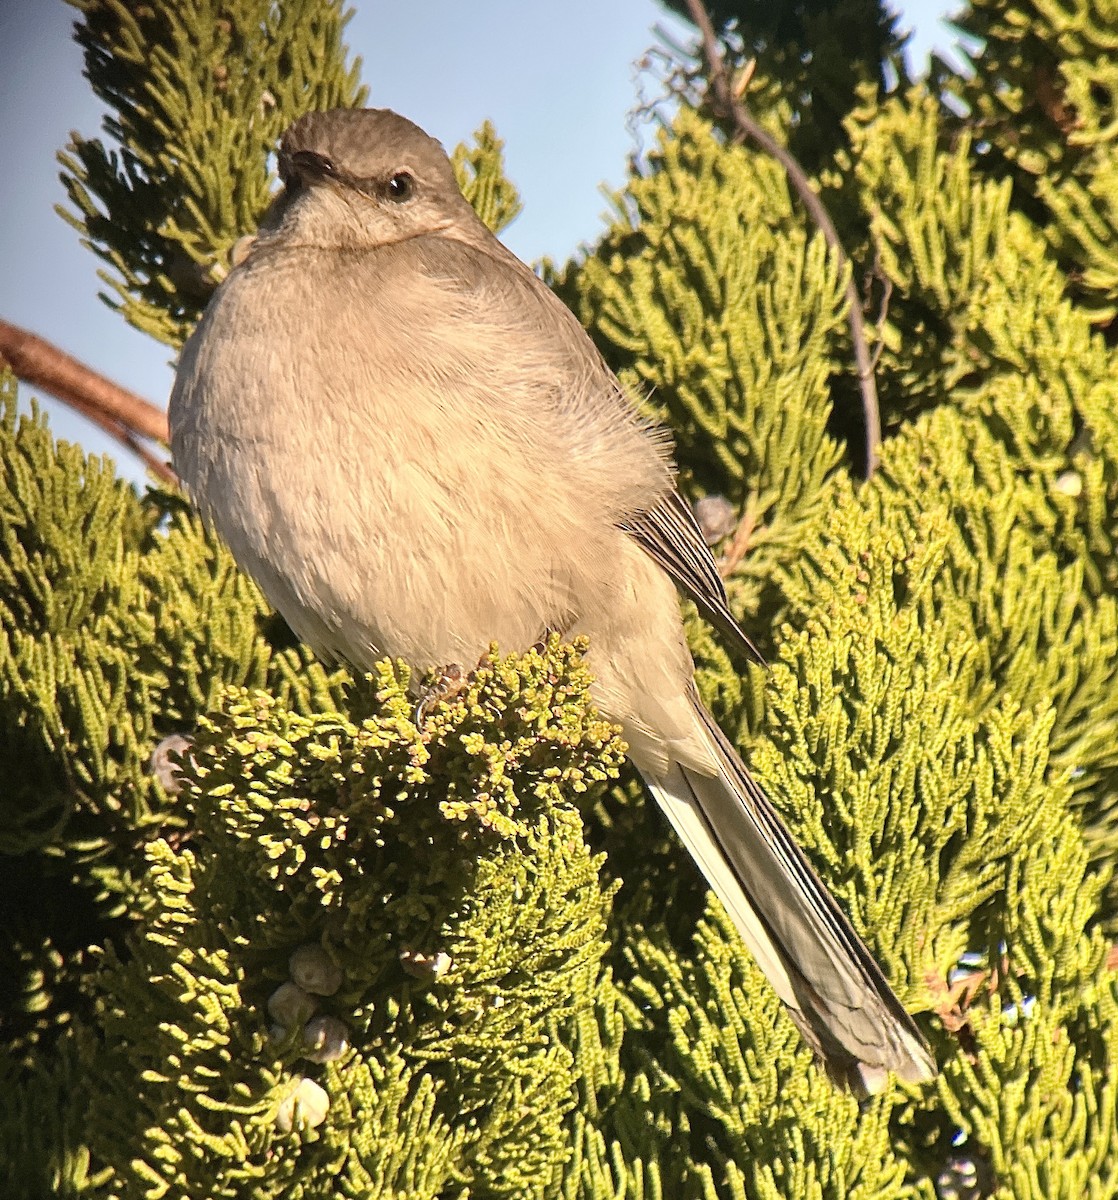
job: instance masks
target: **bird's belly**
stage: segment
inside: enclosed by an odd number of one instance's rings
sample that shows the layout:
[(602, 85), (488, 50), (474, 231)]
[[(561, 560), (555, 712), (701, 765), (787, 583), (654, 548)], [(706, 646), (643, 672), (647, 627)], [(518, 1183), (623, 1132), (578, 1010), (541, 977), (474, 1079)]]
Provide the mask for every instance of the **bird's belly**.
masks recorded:
[[(422, 341), (424, 321), (407, 322), (386, 303), (377, 312), (375, 348), (328, 324), (278, 337), (258, 313), (291, 314), (297, 306), (284, 304), (250, 271), (232, 276), (184, 352), (172, 405), (174, 461), (199, 506), (295, 632), (319, 652), (365, 667), (388, 654), (424, 670), (454, 662), (471, 666), (494, 641), (505, 651), (526, 649), (548, 629), (566, 629), (589, 604), (607, 607), (620, 567), (613, 493), (586, 464), (585, 448), (578, 438), (559, 436), (549, 390), (503, 361), (498, 345), (484, 362), (472, 342), (457, 347), (446, 376), (414, 366), (444, 359), (447, 347)], [(315, 277), (315, 289), (329, 289), (332, 281)]]
[[(434, 458), (420, 462), (370, 456), (354, 474), (337, 451), (325, 457), (304, 441), (288, 455), (274, 442), (261, 452), (266, 471), (254, 448), (225, 442), (226, 452), (211, 464), (206, 491), (211, 520), (238, 560), (300, 637), (321, 654), (367, 668), (381, 656), (399, 657), (422, 671), (454, 663), (472, 666), (494, 641), (504, 650), (525, 650), (549, 628), (560, 628), (571, 611), (571, 577), (555, 540), (543, 536), (534, 508), (484, 471), (464, 472)], [(330, 462), (329, 469), (315, 472), (314, 462)]]

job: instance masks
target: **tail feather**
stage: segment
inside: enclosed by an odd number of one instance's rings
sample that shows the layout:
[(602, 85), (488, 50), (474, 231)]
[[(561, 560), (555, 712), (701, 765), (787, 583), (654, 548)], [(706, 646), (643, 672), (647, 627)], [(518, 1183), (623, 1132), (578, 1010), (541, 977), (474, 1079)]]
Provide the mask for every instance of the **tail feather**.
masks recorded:
[(715, 748), (721, 771), (712, 777), (675, 763), (664, 776), (644, 772), (646, 783), (727, 910), (755, 959), (834, 1080), (844, 1086), (871, 1093), (882, 1090), (889, 1070), (910, 1083), (933, 1078), (937, 1066), (923, 1037), (892, 991), (877, 964), (818, 877), (726, 737), (699, 704), (695, 706)]

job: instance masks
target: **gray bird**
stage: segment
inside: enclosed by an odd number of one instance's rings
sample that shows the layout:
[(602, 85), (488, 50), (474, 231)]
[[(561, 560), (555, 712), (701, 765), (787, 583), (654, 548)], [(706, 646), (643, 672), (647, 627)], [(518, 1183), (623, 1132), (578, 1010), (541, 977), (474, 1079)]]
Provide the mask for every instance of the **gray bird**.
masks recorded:
[(367, 669), (384, 656), (400, 657), (422, 672), (479, 661), (493, 640), (506, 650), (525, 650), (549, 630), (588, 635), (596, 703), (623, 728), (632, 760), (801, 1030), (834, 1079), (857, 1090), (879, 1091), (890, 1070), (912, 1083), (935, 1075), (934, 1058), (874, 961), (697, 695), (676, 594), (681, 590), (728, 639), (749, 646), (731, 613), (715, 562), (676, 487), (667, 440), (644, 422), (570, 310), (488, 231), (461, 194), (442, 146), (412, 123), (388, 110), (337, 110), (303, 116), (282, 137), (278, 163), (284, 187), (250, 249), (218, 289), (183, 351), (169, 407), (174, 465), (201, 513), (299, 636), (321, 655)]

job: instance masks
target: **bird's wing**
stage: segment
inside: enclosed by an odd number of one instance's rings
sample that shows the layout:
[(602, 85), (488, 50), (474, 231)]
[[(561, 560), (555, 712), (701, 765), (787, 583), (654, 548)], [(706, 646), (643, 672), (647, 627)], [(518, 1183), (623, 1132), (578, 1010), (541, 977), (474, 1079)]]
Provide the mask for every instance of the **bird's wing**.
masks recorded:
[(764, 659), (731, 613), (724, 585), (716, 564), (690, 509), (674, 489), (650, 509), (626, 520), (622, 526), (670, 576), (683, 593), (695, 603), (701, 615), (732, 643), (738, 645), (762, 664)]
[[(460, 286), (483, 296), (488, 312), (515, 328), (529, 320), (536, 341), (556, 339), (560, 343), (558, 359), (573, 365), (580, 387), (587, 378), (598, 383), (601, 416), (614, 434), (625, 426), (631, 439), (625, 450), (636, 457), (637, 451), (665, 465), (653, 498), (651, 492), (642, 497), (642, 507), (619, 523), (670, 577), (721, 635), (760, 662), (764, 660), (729, 610), (726, 591), (716, 564), (688, 505), (671, 485), (665, 439), (639, 418), (624, 390), (576, 318), (548, 286), (497, 241), (486, 234), (480, 240), (462, 241), (455, 237), (419, 238), (414, 250), (424, 258), (428, 268), (457, 281)], [(547, 312), (548, 319), (533, 318), (532, 313)], [(614, 409), (625, 414), (621, 419), (608, 415)], [(488, 260), (496, 260), (502, 269), (495, 271)]]

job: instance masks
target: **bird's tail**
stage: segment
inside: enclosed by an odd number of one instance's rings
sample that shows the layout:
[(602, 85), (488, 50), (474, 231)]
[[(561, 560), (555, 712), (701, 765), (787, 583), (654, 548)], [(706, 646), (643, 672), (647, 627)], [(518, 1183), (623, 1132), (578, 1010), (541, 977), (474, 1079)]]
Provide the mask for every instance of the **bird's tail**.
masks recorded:
[(869, 952), (814, 871), (730, 743), (701, 705), (695, 706), (716, 750), (721, 772), (711, 777), (675, 763), (664, 776), (645, 775), (645, 781), (736, 925), (751, 952), (833, 1080), (856, 1091), (877, 1092), (885, 1085), (887, 1070), (912, 1083), (934, 1077), (937, 1067), (926, 1043)]

